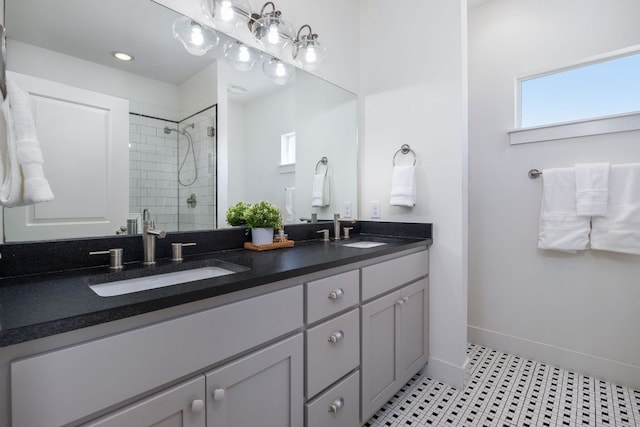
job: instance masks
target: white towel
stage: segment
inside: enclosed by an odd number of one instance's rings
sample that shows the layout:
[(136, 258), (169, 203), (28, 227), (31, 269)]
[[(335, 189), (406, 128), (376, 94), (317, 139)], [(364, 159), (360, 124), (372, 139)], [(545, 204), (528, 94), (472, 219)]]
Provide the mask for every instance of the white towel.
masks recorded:
[(15, 83), (7, 81), (7, 99), (2, 102), (3, 131), (0, 135), (0, 155), (3, 159), (0, 163), (2, 180), (0, 195), (0, 203), (8, 207), (28, 205), (48, 201), (54, 198), (48, 182), (45, 177), (42, 166), (43, 160), (32, 114), (28, 95), (19, 88)]
[(576, 216), (576, 185), (574, 168), (563, 168), (559, 169), (543, 169), (543, 192), (539, 224), (538, 249), (550, 249), (568, 252), (587, 249), (589, 241), (590, 223), (590, 218)]
[(605, 216), (607, 213), (607, 208), (609, 192), (609, 177), (610, 165), (607, 163), (595, 163), (593, 164), (577, 164), (574, 166), (576, 181), (576, 210), (578, 216)]
[(592, 221), (591, 248), (593, 249), (640, 255), (640, 163), (630, 164), (612, 165), (610, 170), (609, 183), (609, 201), (607, 216), (603, 217), (594, 217)]
[(313, 185), (312, 190), (312, 207), (322, 207), (329, 206), (330, 202), (330, 197), (328, 177), (325, 173), (319, 173), (314, 175)]
[(285, 223), (291, 223), (295, 221), (295, 187), (285, 187), (285, 198), (284, 219)]
[(4, 99), (0, 107), (2, 114), (0, 120), (0, 204), (9, 207), (22, 205), (22, 177), (19, 163), (17, 157), (17, 151), (15, 145), (15, 138), (13, 134), (13, 130), (11, 112), (8, 99)]
[(415, 206), (416, 200), (415, 166), (410, 165), (397, 165), (393, 167), (390, 197), (390, 205), (395, 206), (402, 206), (411, 207)]

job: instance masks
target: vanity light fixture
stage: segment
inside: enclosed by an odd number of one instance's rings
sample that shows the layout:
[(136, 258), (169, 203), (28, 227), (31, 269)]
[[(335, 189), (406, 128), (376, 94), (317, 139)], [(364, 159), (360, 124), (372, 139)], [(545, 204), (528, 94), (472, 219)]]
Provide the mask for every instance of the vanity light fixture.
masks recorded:
[(270, 77), (273, 83), (280, 85), (284, 85), (288, 83), (295, 75), (295, 68), (291, 65), (284, 62), (276, 58), (271, 58), (271, 59), (264, 61), (262, 66), (263, 70), (268, 77)]
[(173, 36), (182, 43), (186, 50), (193, 55), (200, 56), (204, 55), (207, 51), (216, 46), (219, 42), (219, 38), (216, 32), (208, 26), (201, 24), (187, 17), (180, 17), (173, 22)]
[[(249, 23), (252, 33), (258, 42), (262, 44), (268, 52), (277, 55), (281, 53), (288, 44), (293, 40), (294, 32), (294, 28), (287, 22), (282, 19), (281, 12), (277, 10), (273, 2), (269, 1), (263, 5), (260, 14), (252, 14), (250, 23)], [(270, 12), (264, 12), (269, 5), (273, 10)]]
[(230, 40), (224, 44), (224, 57), (239, 71), (250, 71), (254, 66), (257, 61), (261, 59), (262, 55), (256, 50), (247, 46), (239, 41), (234, 40)]
[(247, 0), (200, 0), (201, 8), (206, 17), (212, 20), (216, 28), (227, 33), (233, 34), (238, 27), (242, 25), (246, 25), (249, 21), (251, 8)]
[(136, 58), (134, 56), (125, 52), (119, 51), (112, 51), (111, 54), (114, 57), (119, 60), (127, 62), (132, 61)]
[[(309, 25), (305, 24), (298, 31), (293, 46), (293, 57), (301, 67), (307, 70), (316, 70), (320, 65), (328, 56), (327, 48), (317, 40), (318, 35), (314, 33)], [(304, 29), (308, 29), (308, 34), (301, 35)]]

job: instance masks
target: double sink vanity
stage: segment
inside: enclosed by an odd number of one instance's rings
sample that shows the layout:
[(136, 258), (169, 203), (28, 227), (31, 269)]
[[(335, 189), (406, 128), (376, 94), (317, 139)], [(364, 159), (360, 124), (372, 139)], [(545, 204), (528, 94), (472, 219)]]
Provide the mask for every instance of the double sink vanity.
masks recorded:
[[(246, 237), (242, 228), (193, 233), (171, 233), (158, 247), (156, 265), (143, 266), (139, 236), (3, 245), (0, 249), (0, 376), (0, 426), (29, 427), (60, 425), (116, 426), (152, 425), (314, 427), (362, 425), (426, 364), (428, 356), (428, 249), (431, 244), (431, 225), (358, 221), (349, 240), (321, 242), (316, 234), (325, 224), (303, 224), (287, 227), (289, 238), (296, 241), (294, 248), (257, 252), (240, 249)], [(86, 253), (116, 247), (123, 247), (124, 269), (117, 271)], [(185, 247), (182, 262), (171, 262), (168, 247), (177, 241), (197, 243), (192, 247)]]

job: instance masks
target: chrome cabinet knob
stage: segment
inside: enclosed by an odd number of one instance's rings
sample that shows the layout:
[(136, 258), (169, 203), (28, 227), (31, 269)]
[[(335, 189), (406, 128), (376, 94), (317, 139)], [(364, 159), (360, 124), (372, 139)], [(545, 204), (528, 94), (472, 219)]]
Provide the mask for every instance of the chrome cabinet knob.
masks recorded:
[(225, 396), (225, 390), (223, 389), (215, 389), (213, 393), (213, 399), (217, 401), (222, 400)]
[(344, 405), (344, 400), (343, 398), (339, 398), (335, 400), (329, 405), (328, 413), (336, 413), (342, 409)]
[(200, 399), (196, 399), (192, 401), (191, 408), (192, 412), (197, 413), (201, 412), (204, 408), (204, 401)]
[(333, 344), (337, 343), (342, 339), (344, 338), (344, 334), (342, 330), (340, 330), (331, 334), (328, 340), (328, 342), (332, 343)]
[(344, 292), (342, 288), (338, 288), (333, 290), (329, 293), (328, 298), (332, 300), (337, 300), (343, 297), (344, 296)]
[(400, 306), (404, 304), (404, 300), (402, 299), (400, 299), (397, 301), (397, 306), (398, 304)]

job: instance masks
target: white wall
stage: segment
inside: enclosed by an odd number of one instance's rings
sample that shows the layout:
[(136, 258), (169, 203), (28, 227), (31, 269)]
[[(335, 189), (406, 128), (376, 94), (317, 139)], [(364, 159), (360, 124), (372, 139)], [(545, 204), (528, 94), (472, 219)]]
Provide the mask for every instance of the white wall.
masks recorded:
[[(281, 208), (284, 208), (284, 187), (293, 185), (293, 180), (291, 176), (282, 175), (279, 170), (280, 158), (281, 135), (295, 130), (295, 86), (288, 86), (244, 105), (244, 145), (242, 149), (245, 154), (242, 164), (237, 172), (244, 175), (244, 202), (255, 203), (261, 200), (266, 200)], [(230, 140), (229, 151), (232, 157), (233, 151), (239, 148), (236, 140)]]
[[(466, 1), (434, 0), (402, 0), (389, 7), (389, 2), (380, 0), (361, 1), (360, 88), (362, 115), (360, 158), (360, 186), (361, 218), (368, 218), (370, 201), (381, 201), (382, 220), (434, 222), (434, 242), (430, 256), (430, 354), (428, 374), (458, 387), (462, 387), (466, 352), (467, 281), (466, 214), (466, 160), (467, 156), (466, 111)], [(393, 155), (405, 142), (417, 153), (417, 203), (413, 209), (388, 206)]]
[(640, 43), (640, 3), (635, 0), (617, 0), (613, 2), (570, 0), (559, 2), (552, 0), (525, 1), (491, 0), (469, 11), (470, 133), (469, 338), (473, 341), (626, 385), (640, 388), (640, 342), (638, 336), (640, 289), (640, 257), (593, 251), (572, 255), (536, 250), (537, 227), (542, 181), (527, 178), (528, 169), (569, 166), (575, 163), (601, 161), (615, 163), (640, 161), (640, 132), (626, 133), (511, 146), (506, 131), (514, 126), (514, 77), (564, 66), (588, 57)]

